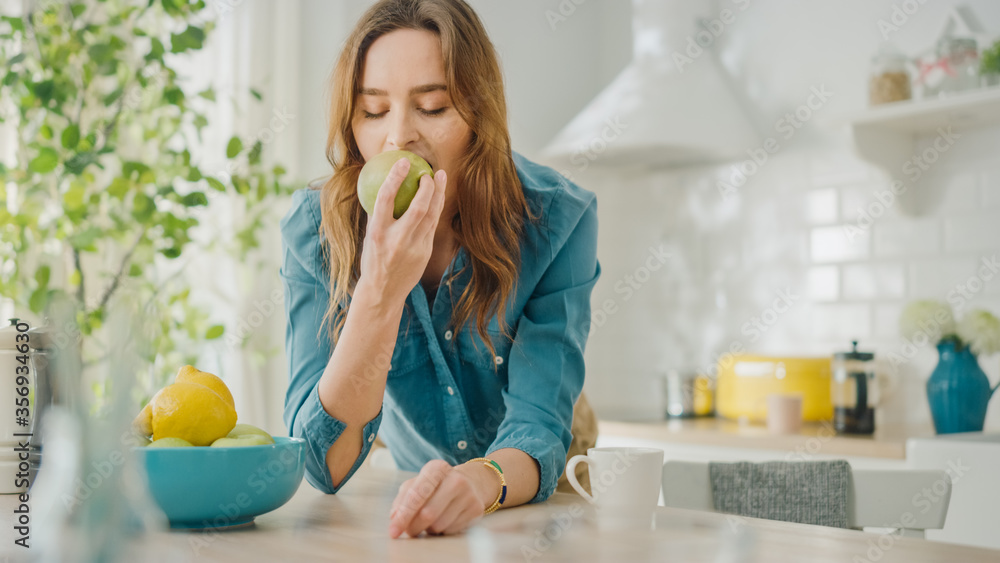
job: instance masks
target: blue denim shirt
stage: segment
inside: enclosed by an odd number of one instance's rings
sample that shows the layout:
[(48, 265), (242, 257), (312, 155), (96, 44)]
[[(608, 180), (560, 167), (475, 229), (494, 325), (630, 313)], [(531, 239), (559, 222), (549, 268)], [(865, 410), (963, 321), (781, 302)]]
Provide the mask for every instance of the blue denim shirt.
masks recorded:
[[(540, 487), (532, 502), (544, 501), (552, 494), (565, 466), (575, 402), (581, 392), (585, 374), (584, 349), (590, 327), (590, 295), (601, 271), (597, 258), (597, 219), (595, 195), (573, 184), (553, 170), (512, 153), (528, 204), (538, 219), (525, 222), (519, 279), (505, 322), (513, 329), (513, 340), (501, 338), (497, 316), (492, 318), (488, 330), (497, 352), (494, 357), (471, 324), (456, 334), (450, 325), (452, 307), (469, 281), (469, 271), (444, 283), (467, 262), (467, 252), (459, 248), (430, 306), (422, 285), (418, 283), (408, 295), (392, 357), (381, 412), (363, 428), (363, 449), (341, 486), (347, 482), (365, 458), (377, 433), (381, 436), (400, 469), (417, 471), (429, 460), (442, 459), (454, 465), (506, 448), (517, 448), (535, 459), (540, 469)], [(336, 493), (325, 462), (326, 452), (346, 428), (344, 423), (330, 416), (320, 403), (317, 384), (332, 353), (325, 327), (316, 337), (330, 298), (330, 278), (320, 237), (319, 190), (307, 188), (294, 192), (290, 209), (281, 221), (283, 262), (279, 272), (283, 283), (286, 315), (286, 352), (291, 372), (283, 416), (291, 435), (307, 440), (306, 478), (314, 487), (327, 493)]]

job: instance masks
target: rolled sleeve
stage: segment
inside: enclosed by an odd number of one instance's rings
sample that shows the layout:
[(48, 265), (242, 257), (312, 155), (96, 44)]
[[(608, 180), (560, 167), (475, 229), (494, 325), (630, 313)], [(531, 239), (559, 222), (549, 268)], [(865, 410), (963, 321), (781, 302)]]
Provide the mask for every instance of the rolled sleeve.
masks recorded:
[(279, 273), (283, 285), (286, 320), (285, 348), (289, 369), (289, 385), (285, 396), (284, 419), (291, 436), (305, 439), (307, 444), (306, 477), (311, 485), (326, 493), (334, 493), (349, 480), (368, 454), (382, 419), (382, 411), (364, 427), (362, 450), (350, 471), (336, 488), (333, 484), (326, 463), (326, 453), (346, 429), (345, 423), (329, 415), (319, 399), (318, 383), (332, 354), (332, 346), (322, 322), (330, 297), (318, 279), (319, 235), (319, 219), (304, 189), (293, 194), (293, 205), (281, 222), (283, 260)]
[(382, 411), (364, 427), (362, 447), (360, 454), (348, 473), (338, 486), (334, 486), (325, 460), (329, 448), (339, 439), (346, 427), (345, 423), (329, 415), (323, 407), (319, 399), (318, 386), (314, 386), (297, 413), (291, 434), (306, 440), (307, 447), (306, 466), (306, 478), (311, 485), (325, 493), (334, 494), (346, 483), (361, 465), (369, 452), (382, 420)]
[(530, 502), (542, 502), (551, 496), (565, 467), (567, 451), (572, 440), (573, 407), (582, 390), (585, 375), (584, 350), (590, 327), (590, 295), (601, 271), (596, 257), (597, 241), (596, 198), (582, 204), (582, 215), (561, 248), (551, 250), (555, 255), (526, 304), (523, 315), (518, 322), (508, 361), (508, 386), (502, 391), (506, 413), (488, 453), (505, 448), (516, 448), (531, 456), (539, 464), (540, 480), (538, 492)]

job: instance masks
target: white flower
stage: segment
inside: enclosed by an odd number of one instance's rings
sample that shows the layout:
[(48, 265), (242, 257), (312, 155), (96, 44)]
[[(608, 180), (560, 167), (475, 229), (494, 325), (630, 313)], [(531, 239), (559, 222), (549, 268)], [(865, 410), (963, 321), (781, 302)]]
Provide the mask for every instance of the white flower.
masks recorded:
[(972, 310), (964, 316), (958, 326), (958, 334), (961, 339), (970, 346), (973, 353), (977, 355), (989, 355), (1000, 351), (1000, 320), (987, 310)]
[(929, 342), (936, 343), (944, 336), (955, 333), (956, 328), (953, 314), (951, 308), (946, 304), (937, 300), (920, 300), (910, 303), (904, 310), (900, 319), (900, 329), (903, 336), (908, 340), (912, 340), (921, 335), (927, 338)]

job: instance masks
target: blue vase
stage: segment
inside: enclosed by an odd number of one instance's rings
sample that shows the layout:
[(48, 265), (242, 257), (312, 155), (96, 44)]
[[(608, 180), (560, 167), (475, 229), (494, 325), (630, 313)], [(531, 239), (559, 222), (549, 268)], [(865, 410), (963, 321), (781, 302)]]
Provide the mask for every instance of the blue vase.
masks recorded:
[(936, 432), (939, 434), (982, 431), (989, 401), (996, 388), (991, 388), (987, 377), (979, 365), (976, 357), (966, 345), (957, 350), (955, 341), (947, 340), (938, 343), (939, 361), (927, 383), (927, 392)]

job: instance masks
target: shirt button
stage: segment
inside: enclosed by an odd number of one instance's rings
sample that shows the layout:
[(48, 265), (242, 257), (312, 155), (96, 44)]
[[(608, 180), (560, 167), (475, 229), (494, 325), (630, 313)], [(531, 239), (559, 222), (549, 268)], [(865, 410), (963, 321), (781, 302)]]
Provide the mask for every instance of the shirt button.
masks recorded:
[(457, 444), (458, 449), (463, 450), (467, 449), (467, 442), (463, 440), (464, 441), (459, 441)]
[(455, 394), (454, 390), (450, 385), (448, 388), (447, 386), (447, 392), (450, 394), (448, 395), (453, 395)]
[(445, 339), (450, 341), (451, 340), (453, 336), (453, 332), (451, 330), (447, 330), (444, 335)]
[(368, 440), (369, 443), (373, 442), (374, 438), (375, 438), (375, 434), (370, 434)]
[(504, 360), (501, 356), (496, 356), (494, 359), (496, 365), (498, 365), (498, 366), (503, 364)]

